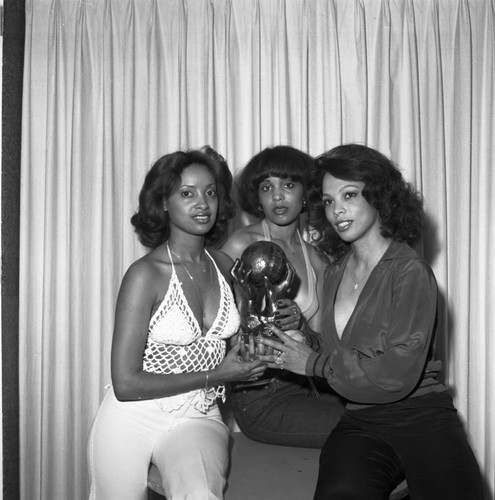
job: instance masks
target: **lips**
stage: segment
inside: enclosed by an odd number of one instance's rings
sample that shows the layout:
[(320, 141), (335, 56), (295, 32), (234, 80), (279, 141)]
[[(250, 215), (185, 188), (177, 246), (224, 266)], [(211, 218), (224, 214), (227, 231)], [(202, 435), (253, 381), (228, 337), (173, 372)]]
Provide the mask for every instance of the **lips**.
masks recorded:
[(211, 216), (210, 214), (199, 214), (192, 217), (194, 221), (200, 224), (206, 224), (210, 222)]
[(287, 213), (288, 209), (287, 207), (282, 206), (278, 206), (273, 208), (273, 213), (280, 216), (280, 215), (284, 215)]
[(352, 221), (348, 220), (344, 220), (346, 221), (342, 221), (335, 224), (335, 226), (339, 232), (343, 232), (349, 229), (349, 228), (352, 224)]

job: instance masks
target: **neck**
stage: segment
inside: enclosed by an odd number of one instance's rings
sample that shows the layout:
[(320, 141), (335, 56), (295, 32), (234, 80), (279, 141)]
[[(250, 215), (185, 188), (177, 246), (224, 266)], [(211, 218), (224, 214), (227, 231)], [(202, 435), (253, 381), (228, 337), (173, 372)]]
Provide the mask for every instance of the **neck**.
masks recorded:
[(167, 241), (169, 247), (172, 252), (180, 257), (182, 261), (187, 261), (199, 263), (203, 261), (205, 252), (204, 237), (200, 237), (192, 235), (187, 235), (187, 237), (174, 237), (172, 234)]
[(278, 239), (289, 243), (298, 241), (298, 238), (296, 237), (299, 226), (299, 217), (296, 220), (289, 224), (285, 226), (280, 226), (269, 221), (270, 220), (265, 219), (272, 239)]
[(356, 269), (371, 269), (376, 265), (390, 245), (392, 239), (380, 237), (374, 241), (361, 241), (353, 243), (351, 246), (355, 263)]

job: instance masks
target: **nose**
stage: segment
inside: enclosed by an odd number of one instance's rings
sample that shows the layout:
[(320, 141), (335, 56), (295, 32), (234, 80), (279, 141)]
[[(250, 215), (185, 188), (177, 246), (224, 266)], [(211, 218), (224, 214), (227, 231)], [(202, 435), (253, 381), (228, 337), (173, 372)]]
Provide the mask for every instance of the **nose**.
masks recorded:
[(335, 217), (339, 216), (341, 214), (345, 212), (344, 207), (342, 204), (335, 202), (334, 201), (333, 208), (333, 213)]
[(203, 194), (199, 194), (196, 202), (196, 206), (202, 208), (208, 208), (209, 206), (208, 200), (206, 196)]
[(273, 192), (273, 198), (276, 202), (277, 201), (284, 199), (284, 195), (282, 191), (283, 190), (277, 189), (276, 188)]

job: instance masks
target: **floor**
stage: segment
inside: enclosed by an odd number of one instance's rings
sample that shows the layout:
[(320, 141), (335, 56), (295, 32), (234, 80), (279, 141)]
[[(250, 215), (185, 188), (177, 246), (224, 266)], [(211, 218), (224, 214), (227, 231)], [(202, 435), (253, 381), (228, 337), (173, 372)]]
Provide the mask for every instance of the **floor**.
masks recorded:
[[(314, 449), (267, 445), (250, 440), (240, 432), (232, 432), (231, 467), (228, 477), (228, 484), (224, 500), (312, 500), (318, 468), (319, 450)], [(149, 500), (164, 500), (163, 496), (157, 494), (150, 490)], [(407, 496), (399, 494), (389, 497), (395, 500), (408, 500)], [(156, 469), (150, 473), (151, 481), (156, 484)], [(160, 490), (160, 486), (156, 486), (156, 490)]]

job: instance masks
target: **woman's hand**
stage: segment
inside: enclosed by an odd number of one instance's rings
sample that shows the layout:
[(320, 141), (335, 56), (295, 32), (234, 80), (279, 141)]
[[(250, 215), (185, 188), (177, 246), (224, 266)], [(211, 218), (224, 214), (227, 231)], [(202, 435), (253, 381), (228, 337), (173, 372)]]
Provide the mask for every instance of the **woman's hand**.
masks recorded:
[(210, 380), (215, 383), (219, 384), (227, 382), (242, 381), (250, 381), (257, 380), (263, 374), (267, 367), (267, 362), (259, 359), (259, 358), (251, 360), (247, 357), (242, 353), (243, 345), (242, 335), (239, 335), (236, 342), (219, 365), (210, 373)]
[(276, 326), (285, 331), (294, 330), (300, 327), (301, 321), (301, 311), (298, 305), (291, 299), (279, 299), (277, 302), (277, 308), (275, 313), (276, 321)]
[(304, 338), (300, 332), (296, 330), (285, 332), (278, 328), (272, 326), (272, 332), (277, 335), (281, 342), (276, 340), (271, 340), (265, 337), (259, 339), (259, 342), (274, 349), (274, 353), (269, 355), (259, 356), (259, 359), (268, 363), (268, 368), (285, 369), (298, 374), (305, 375), (306, 363), (310, 355), (313, 351), (310, 347), (303, 343), (299, 338)]

